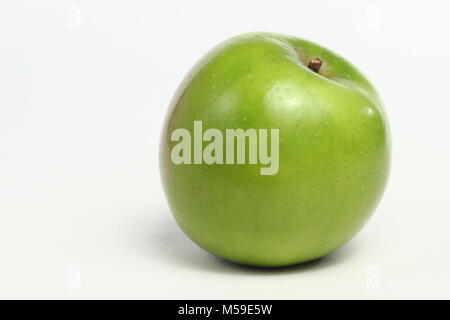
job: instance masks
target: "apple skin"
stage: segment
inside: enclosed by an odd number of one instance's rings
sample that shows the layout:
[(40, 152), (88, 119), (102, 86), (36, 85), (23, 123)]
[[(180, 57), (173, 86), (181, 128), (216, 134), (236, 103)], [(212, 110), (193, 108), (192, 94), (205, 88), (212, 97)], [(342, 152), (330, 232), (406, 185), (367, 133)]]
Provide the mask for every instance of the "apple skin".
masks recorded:
[[(222, 258), (243, 264), (270, 267), (291, 265), (317, 259), (343, 246), (359, 231), (371, 216), (381, 197), (387, 181), (390, 161), (390, 139), (388, 125), (381, 101), (374, 88), (356, 68), (337, 54), (314, 43), (294, 37), (271, 33), (249, 33), (229, 39), (211, 51), (191, 70), (173, 98), (162, 132), (160, 151), (160, 168), (163, 185), (172, 213), (182, 230), (202, 248)], [(172, 164), (170, 151), (176, 142), (171, 142), (171, 132), (180, 127), (192, 131), (194, 120), (202, 120), (204, 129), (215, 128), (222, 130), (230, 128), (278, 128), (280, 137), (279, 154), (280, 168), (276, 175), (259, 175), (260, 165), (242, 165)], [(316, 56), (325, 61), (319, 74), (307, 67), (308, 61)]]

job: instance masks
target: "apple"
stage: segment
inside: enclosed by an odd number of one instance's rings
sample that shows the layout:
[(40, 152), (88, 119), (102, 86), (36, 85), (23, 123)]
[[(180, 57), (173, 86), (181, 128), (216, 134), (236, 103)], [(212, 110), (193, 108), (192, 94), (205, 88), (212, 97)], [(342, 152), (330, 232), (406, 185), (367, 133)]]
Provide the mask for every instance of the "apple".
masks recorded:
[(200, 247), (222, 258), (243, 264), (270, 267), (291, 265), (316, 259), (334, 251), (348, 242), (367, 222), (379, 202), (387, 181), (390, 161), (390, 140), (387, 119), (380, 99), (373, 86), (355, 67), (334, 52), (306, 40), (274, 33), (249, 33), (232, 38), (219, 45), (203, 57), (189, 73), (174, 96), (162, 131), (160, 151), (160, 168), (163, 185), (172, 213), (182, 230)]

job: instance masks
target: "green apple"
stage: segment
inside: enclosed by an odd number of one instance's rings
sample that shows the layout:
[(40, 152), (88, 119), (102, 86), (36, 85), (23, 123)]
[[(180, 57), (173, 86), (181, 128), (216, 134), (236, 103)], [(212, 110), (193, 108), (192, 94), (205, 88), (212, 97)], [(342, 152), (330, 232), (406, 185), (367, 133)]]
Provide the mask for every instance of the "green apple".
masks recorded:
[[(346, 244), (369, 219), (381, 197), (387, 180), (390, 160), (390, 141), (387, 121), (380, 98), (371, 84), (355, 67), (334, 52), (308, 41), (289, 36), (270, 33), (249, 33), (227, 40), (208, 53), (190, 72), (175, 94), (163, 128), (160, 153), (160, 168), (164, 189), (174, 216), (181, 229), (202, 248), (218, 256), (238, 263), (260, 266), (282, 266), (309, 261), (323, 256)], [(237, 133), (245, 134), (240, 141)]]

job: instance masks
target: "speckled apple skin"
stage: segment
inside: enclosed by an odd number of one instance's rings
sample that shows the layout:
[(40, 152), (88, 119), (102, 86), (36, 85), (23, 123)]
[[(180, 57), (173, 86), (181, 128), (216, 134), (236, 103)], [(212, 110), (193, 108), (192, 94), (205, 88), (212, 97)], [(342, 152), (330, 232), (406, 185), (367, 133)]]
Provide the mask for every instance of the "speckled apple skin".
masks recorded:
[[(202, 248), (218, 256), (238, 263), (259, 266), (284, 266), (309, 261), (323, 256), (343, 246), (362, 228), (374, 211), (383, 193), (388, 176), (390, 160), (390, 140), (387, 120), (380, 98), (368, 80), (353, 66), (337, 54), (314, 43), (294, 37), (270, 33), (251, 33), (235, 37), (222, 43), (211, 51), (197, 63), (180, 86), (169, 109), (162, 133), (160, 151), (160, 168), (164, 189), (172, 212), (181, 229)], [(176, 142), (171, 142), (171, 132), (178, 128), (186, 128), (192, 131), (194, 120), (202, 120), (204, 129), (263, 128), (280, 130), (279, 171), (274, 175), (260, 175), (261, 165), (174, 164), (171, 160), (171, 151)], [(307, 62), (316, 56), (325, 61), (319, 74), (307, 68)]]

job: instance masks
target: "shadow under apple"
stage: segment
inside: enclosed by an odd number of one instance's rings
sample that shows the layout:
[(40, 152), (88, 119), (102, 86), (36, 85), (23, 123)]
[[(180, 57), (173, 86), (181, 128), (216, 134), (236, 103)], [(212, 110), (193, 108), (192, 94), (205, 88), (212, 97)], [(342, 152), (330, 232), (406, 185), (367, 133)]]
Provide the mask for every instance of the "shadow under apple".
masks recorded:
[(246, 275), (257, 274), (276, 275), (289, 273), (312, 272), (332, 267), (351, 257), (354, 252), (354, 247), (351, 243), (346, 245), (342, 248), (324, 257), (309, 262), (283, 267), (260, 267), (237, 264), (215, 256), (203, 250), (194, 243), (183, 233), (168, 211), (165, 218), (156, 221), (141, 223), (143, 231), (140, 235), (140, 242), (143, 246), (144, 250), (148, 252), (150, 250), (159, 254), (160, 258), (166, 260), (168, 263), (173, 264), (194, 270), (199, 270), (208, 272)]

